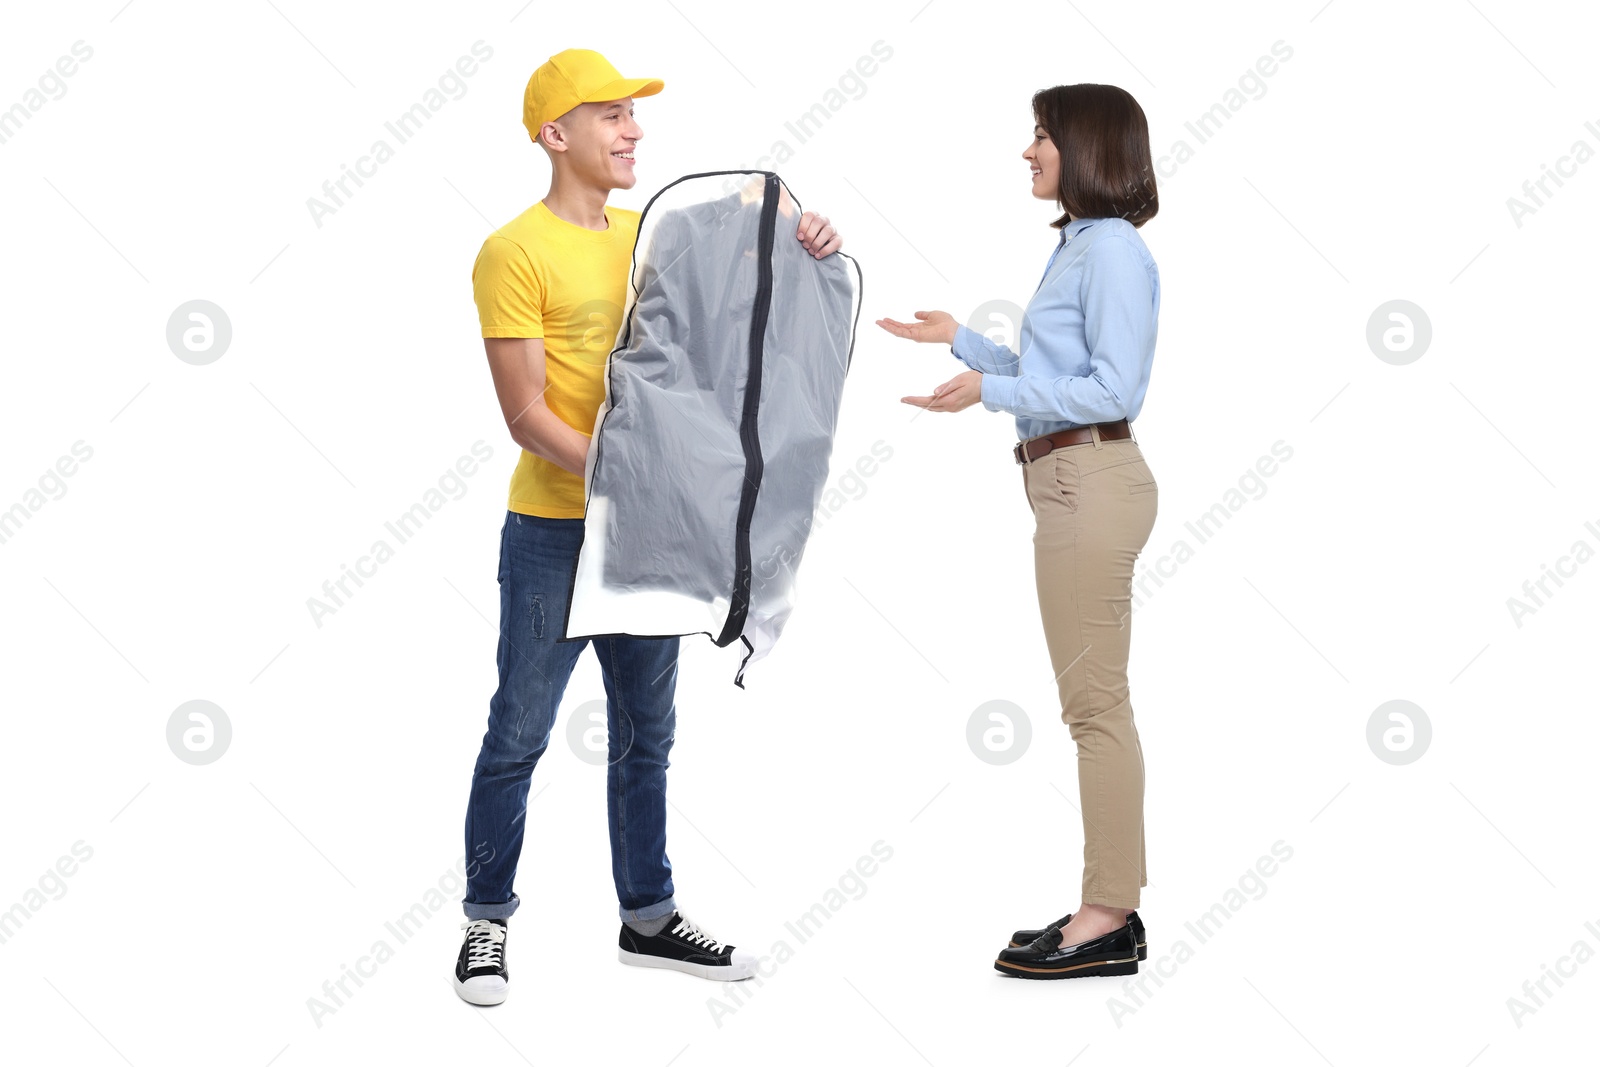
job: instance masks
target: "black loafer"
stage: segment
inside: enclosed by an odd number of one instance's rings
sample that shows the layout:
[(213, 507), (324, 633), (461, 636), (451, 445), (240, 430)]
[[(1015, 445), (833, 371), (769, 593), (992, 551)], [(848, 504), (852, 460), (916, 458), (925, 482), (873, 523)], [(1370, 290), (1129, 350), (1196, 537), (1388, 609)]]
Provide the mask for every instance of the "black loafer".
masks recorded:
[[(1135, 909), (1127, 918), (1128, 923), (1132, 927), (1138, 951), (1138, 958), (1142, 961), (1148, 959), (1148, 948), (1145, 928)], [(1035, 929), (1031, 930), (1018, 930), (1011, 935), (1010, 947), (1018, 947), (1028, 945), (1044, 933), (1045, 929)], [(1053, 925), (1059, 928), (1065, 928), (1072, 918), (1070, 913)]]
[(995, 962), (996, 971), (1015, 977), (1033, 979), (1059, 979), (1095, 976), (1122, 976), (1138, 974), (1137, 949), (1131, 924), (1126, 924), (1112, 932), (1075, 945), (1061, 946), (1062, 934), (1060, 927), (1050, 926), (1034, 941), (1024, 946), (1003, 948)]

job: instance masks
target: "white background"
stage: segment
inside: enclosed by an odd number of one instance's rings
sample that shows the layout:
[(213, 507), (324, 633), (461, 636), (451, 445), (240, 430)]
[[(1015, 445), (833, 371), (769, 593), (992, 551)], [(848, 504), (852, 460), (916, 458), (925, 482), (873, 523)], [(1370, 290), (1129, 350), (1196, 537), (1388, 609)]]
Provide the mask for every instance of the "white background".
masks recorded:
[[(1581, 942), (1600, 951), (1596, 897), (1593, 656), (1600, 563), (1587, 562), (1518, 627), (1506, 602), (1581, 539), (1600, 548), (1592, 439), (1597, 161), (1584, 164), (1518, 227), (1506, 202), (1581, 139), (1600, 148), (1592, 9), (1512, 3), (898, 4), (337, 4), (112, 0), (12, 10), (0, 43), (0, 107), (11, 107), (80, 39), (94, 54), (0, 149), (5, 309), (0, 509), (18, 504), (80, 439), (93, 453), (0, 549), (5, 636), (1, 906), (26, 912), (0, 947), (4, 1059), (88, 1064), (667, 1063), (1174, 1063), (1205, 1053), (1248, 1064), (1519, 1063), (1589, 1059), (1600, 963), (1586, 962), (1517, 1026), (1506, 1002)], [(533, 68), (564, 47), (598, 48), (628, 76), (661, 76), (666, 91), (640, 101), (638, 185), (612, 201), (635, 208), (688, 171), (769, 165), (839, 229), (864, 272), (864, 307), (834, 455), (836, 481), (880, 439), (893, 454), (812, 537), (789, 630), (740, 691), (730, 683), (741, 650), (684, 638), (668, 837), (680, 903), (714, 935), (764, 953), (785, 939), (795, 954), (730, 1012), (729, 987), (618, 964), (601, 769), (567, 747), (565, 715), (604, 694), (594, 656), (584, 654), (534, 785), (505, 1006), (475, 1010), (453, 995), (464, 802), (495, 679), (498, 540), (516, 451), (494, 402), (468, 272), (483, 237), (545, 195), (548, 166), (520, 124), (520, 93)], [(930, 414), (900, 403), (961, 370), (945, 348), (890, 338), (872, 319), (1028, 300), (1055, 239), (1053, 205), (1027, 195), (1031, 93), (1077, 81), (1117, 83), (1142, 102), (1158, 157), (1186, 140), (1193, 157), (1164, 165), (1159, 216), (1143, 228), (1165, 290), (1153, 380), (1136, 429), (1161, 491), (1150, 565), (1280, 440), (1294, 456), (1137, 611), (1131, 677), (1147, 766), (1149, 963), (1168, 975), (1135, 1005), (1115, 978), (1028, 984), (992, 971), (1007, 934), (1077, 907), (1081, 845), (1071, 741), (1060, 720), (1033, 589), (1031, 523), (1003, 414)], [(305, 605), (481, 439), (494, 457), (321, 628)], [(481, 39), (494, 56), (320, 228), (305, 205)], [(167, 317), (193, 298), (224, 308), (234, 340), (216, 363), (192, 367), (166, 346)], [(1380, 361), (1366, 342), (1368, 317), (1392, 299), (1414, 301), (1432, 321), (1431, 347), (1407, 366)], [(223, 707), (234, 735), (219, 761), (192, 767), (167, 748), (167, 719), (194, 698)], [(1368, 749), (1368, 717), (1388, 699), (1415, 701), (1433, 724), (1426, 754), (1398, 767)], [(1023, 708), (1033, 739), (1021, 759), (996, 767), (967, 747), (968, 718), (991, 699)], [(881, 839), (893, 854), (806, 944), (785, 930)], [(805, 144), (786, 129), (881, 40), (893, 53)], [(1294, 851), (1204, 944), (1186, 930), (1281, 840)], [(1184, 126), (1223, 100), (1278, 40), (1293, 50), (1203, 145)], [(395, 953), (319, 1026), (307, 1002), (383, 938)], [(442, 879), (452, 895), (403, 946), (384, 930)], [(56, 881), (46, 874), (80, 840), (93, 856)]]

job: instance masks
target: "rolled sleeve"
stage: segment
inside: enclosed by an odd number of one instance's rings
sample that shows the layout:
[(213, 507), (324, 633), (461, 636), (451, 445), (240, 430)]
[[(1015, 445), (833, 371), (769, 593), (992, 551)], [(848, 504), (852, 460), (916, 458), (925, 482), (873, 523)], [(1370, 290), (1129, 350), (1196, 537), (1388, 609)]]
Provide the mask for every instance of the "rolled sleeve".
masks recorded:
[(1019, 372), (1020, 357), (1010, 349), (993, 341), (964, 325), (959, 325), (951, 346), (952, 354), (970, 368), (986, 374), (1015, 375)]
[(983, 407), (992, 412), (1004, 411), (1009, 412), (1013, 410), (1016, 389), (1020, 379), (1014, 376), (1007, 376), (985, 373), (980, 382), (980, 396)]

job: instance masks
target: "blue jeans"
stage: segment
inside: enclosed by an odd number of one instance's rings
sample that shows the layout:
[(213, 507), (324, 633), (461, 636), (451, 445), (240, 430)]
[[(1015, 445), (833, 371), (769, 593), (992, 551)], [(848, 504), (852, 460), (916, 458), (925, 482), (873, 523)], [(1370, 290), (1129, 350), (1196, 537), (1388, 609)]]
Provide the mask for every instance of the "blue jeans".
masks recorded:
[[(583, 519), (551, 519), (508, 511), (502, 533), (499, 569), (501, 635), (497, 651), (498, 687), (491, 700), (488, 726), (474, 770), (466, 817), (466, 854), (476, 861), (468, 873), (464, 909), (467, 919), (509, 918), (521, 903), (512, 888), (522, 847), (531, 774), (550, 738), (564, 690), (579, 656), (592, 639), (564, 641), (568, 597), (584, 525)], [(670, 863), (665, 851), (666, 771), (675, 729), (675, 691), (679, 638), (594, 637), (607, 695), (607, 802), (613, 875), (623, 921), (669, 916), (676, 908)]]

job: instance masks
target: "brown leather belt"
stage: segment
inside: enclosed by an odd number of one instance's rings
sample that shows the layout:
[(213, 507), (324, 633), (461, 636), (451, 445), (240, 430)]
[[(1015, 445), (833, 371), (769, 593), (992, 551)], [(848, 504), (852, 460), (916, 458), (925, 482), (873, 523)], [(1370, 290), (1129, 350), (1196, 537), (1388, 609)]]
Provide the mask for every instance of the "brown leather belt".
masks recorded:
[[(1089, 425), (1067, 429), (1021, 441), (1012, 449), (1017, 464), (1023, 464), (1040, 458), (1057, 448), (1091, 442), (1093, 438)], [(1123, 440), (1132, 438), (1131, 427), (1125, 418), (1112, 422), (1098, 424), (1100, 436), (1103, 440)]]

